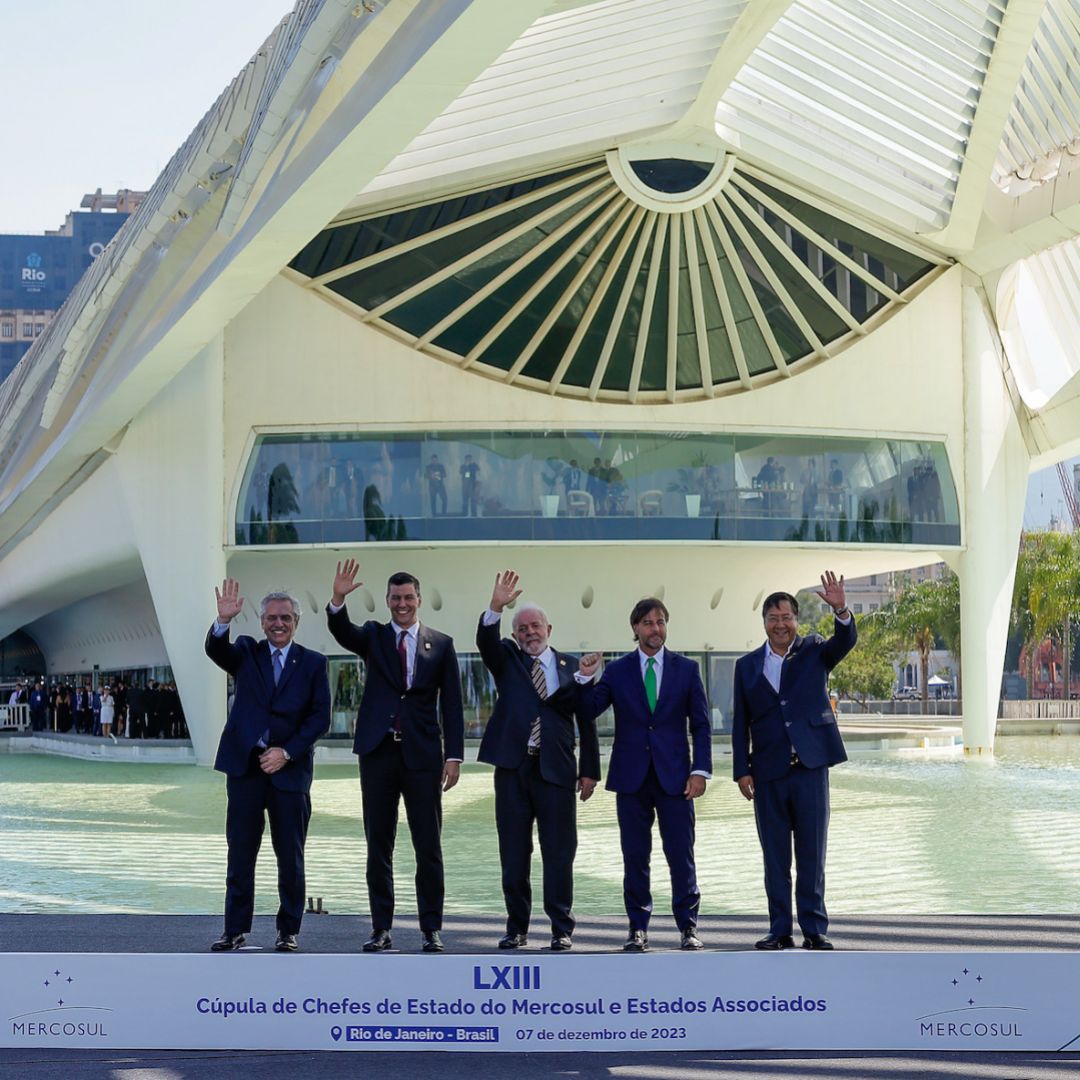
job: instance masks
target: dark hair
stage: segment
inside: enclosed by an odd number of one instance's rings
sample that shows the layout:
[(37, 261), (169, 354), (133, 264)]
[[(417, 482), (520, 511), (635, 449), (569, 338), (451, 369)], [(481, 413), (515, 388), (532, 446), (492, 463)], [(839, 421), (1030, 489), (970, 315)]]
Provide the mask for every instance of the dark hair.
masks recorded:
[[(630, 624), (632, 629), (647, 615), (654, 610), (658, 610), (663, 614), (665, 621), (669, 621), (669, 614), (668, 610), (662, 601), (655, 597), (649, 597), (638, 601), (634, 606), (630, 614)], [(637, 638), (636, 631), (634, 637), (635, 642)]]
[(778, 608), (785, 601), (789, 603), (793, 614), (797, 616), (799, 613), (799, 605), (797, 599), (792, 594), (782, 591), (772, 593), (764, 599), (762, 609), (763, 619), (768, 611), (774, 608)]
[(391, 575), (387, 583), (387, 594), (393, 586), (402, 586), (411, 584), (415, 587), (418, 594), (420, 593), (420, 582), (418, 578), (408, 572), (400, 571)]

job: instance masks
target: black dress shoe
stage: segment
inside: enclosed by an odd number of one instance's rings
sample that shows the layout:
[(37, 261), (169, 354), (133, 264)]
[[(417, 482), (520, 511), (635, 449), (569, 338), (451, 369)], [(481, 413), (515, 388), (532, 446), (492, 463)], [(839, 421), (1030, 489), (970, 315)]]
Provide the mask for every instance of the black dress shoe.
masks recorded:
[(294, 952), (298, 950), (297, 938), (295, 934), (279, 932), (275, 944), (275, 950), (281, 952)]
[(210, 951), (229, 951), (238, 950), (242, 948), (245, 942), (245, 934), (233, 934), (223, 933), (219, 939), (212, 943), (210, 947)]
[(824, 934), (814, 934), (805, 936), (802, 946), (804, 949), (824, 951), (832, 951), (834, 947), (830, 940)]
[(392, 946), (392, 939), (389, 930), (373, 930), (371, 935), (368, 940), (363, 943), (362, 948), (363, 952), (376, 952), (389, 950)]
[(700, 950), (704, 948), (703, 943), (697, 935), (696, 931), (696, 927), (688, 927), (682, 931), (681, 949), (686, 950)]
[(647, 933), (644, 930), (631, 928), (626, 941), (623, 946), (623, 951), (632, 952), (644, 952), (649, 950)]
[(755, 943), (755, 948), (759, 950), (776, 951), (787, 949), (791, 949), (795, 947), (795, 943), (792, 935), (775, 935), (771, 933)]
[(572, 947), (572, 939), (570, 935), (565, 933), (553, 933), (551, 941), (551, 951), (569, 951)]
[(444, 949), (440, 931), (436, 930), (422, 931), (422, 951), (429, 953), (442, 952)]
[(506, 950), (522, 948), (527, 945), (528, 939), (526, 933), (508, 933), (498, 941), (498, 948)]

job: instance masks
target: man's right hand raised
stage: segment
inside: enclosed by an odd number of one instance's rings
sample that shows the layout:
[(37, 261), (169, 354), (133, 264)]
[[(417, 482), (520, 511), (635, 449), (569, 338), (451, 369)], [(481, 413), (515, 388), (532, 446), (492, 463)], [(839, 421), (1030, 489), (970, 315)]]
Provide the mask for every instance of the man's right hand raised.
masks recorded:
[(335, 608), (341, 607), (344, 603), (347, 595), (363, 584), (355, 579), (360, 568), (359, 564), (355, 559), (349, 558), (342, 562), (338, 562), (332, 588), (332, 602)]
[(239, 595), (240, 588), (237, 579), (225, 578), (220, 590), (215, 587), (215, 592), (217, 604), (217, 622), (221, 624), (227, 624), (240, 613), (244, 602), (243, 598)]
[(521, 595), (522, 590), (516, 588), (519, 580), (518, 574), (511, 570), (507, 570), (500, 574), (496, 575), (495, 583), (490, 603), (490, 610), (500, 615), (505, 607), (514, 602)]

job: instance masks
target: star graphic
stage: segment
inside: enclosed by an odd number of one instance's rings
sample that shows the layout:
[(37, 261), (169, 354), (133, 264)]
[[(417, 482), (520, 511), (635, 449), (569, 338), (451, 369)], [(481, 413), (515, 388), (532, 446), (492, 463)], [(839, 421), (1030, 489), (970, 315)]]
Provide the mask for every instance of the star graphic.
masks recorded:
[(974, 1003), (974, 1001), (971, 997), (970, 999), (969, 997), (968, 1002), (969, 1005), (973, 1005)]
[(56, 970), (54, 973), (55, 976), (59, 977), (61, 973), (60, 972), (59, 970)]
[(952, 981), (952, 983), (954, 986), (958, 985), (958, 980), (956, 980), (955, 977)]
[(63, 999), (59, 999), (61, 1000), (58, 1000), (58, 1005), (61, 1006), (64, 1004), (63, 1001)]
[(977, 982), (981, 982), (982, 981), (982, 977), (983, 976), (979, 975), (975, 977)]
[(964, 968), (962, 972), (965, 975), (969, 974), (969, 970), (966, 968)]
[(73, 978), (69, 976), (68, 976), (66, 980), (66, 982), (70, 984), (71, 983), (73, 982)]
[(44, 982), (44, 986), (48, 987), (50, 984), (50, 980), (46, 979)]

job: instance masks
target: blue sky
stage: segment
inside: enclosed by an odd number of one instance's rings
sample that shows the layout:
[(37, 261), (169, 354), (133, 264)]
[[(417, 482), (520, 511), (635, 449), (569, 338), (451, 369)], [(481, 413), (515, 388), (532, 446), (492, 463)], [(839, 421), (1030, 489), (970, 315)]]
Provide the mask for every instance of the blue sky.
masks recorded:
[(0, 233), (38, 233), (60, 226), (68, 210), (77, 208), (82, 195), (100, 187), (107, 192), (123, 187), (146, 190), (221, 92), (293, 6), (290, 0), (116, 0), (104, 5), (72, 0), (0, 0), (0, 99), (4, 104), (2, 168), (0, 172)]

